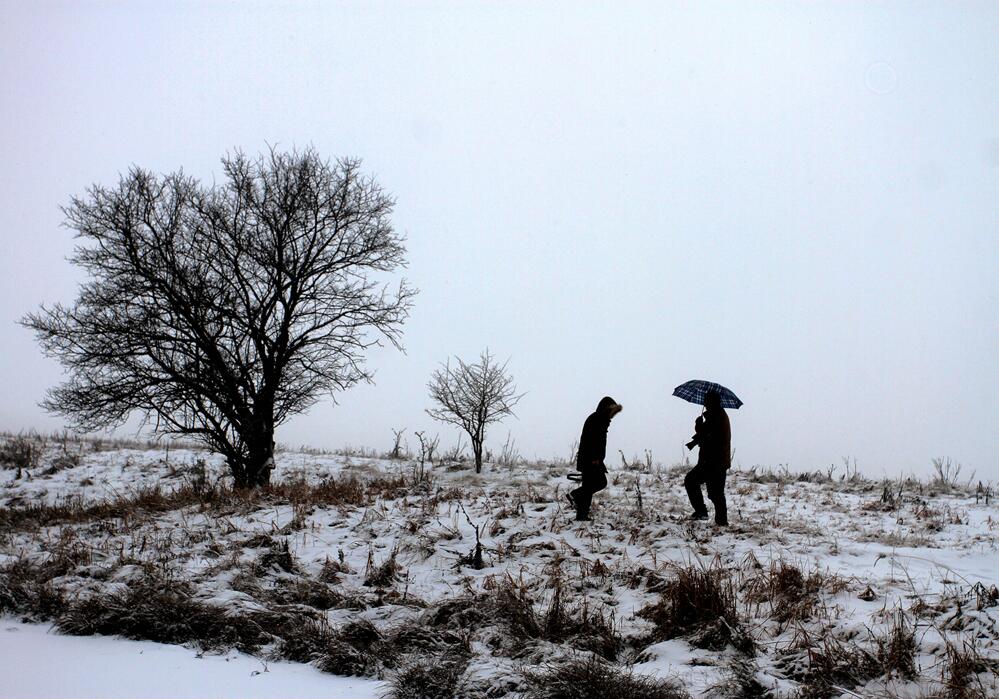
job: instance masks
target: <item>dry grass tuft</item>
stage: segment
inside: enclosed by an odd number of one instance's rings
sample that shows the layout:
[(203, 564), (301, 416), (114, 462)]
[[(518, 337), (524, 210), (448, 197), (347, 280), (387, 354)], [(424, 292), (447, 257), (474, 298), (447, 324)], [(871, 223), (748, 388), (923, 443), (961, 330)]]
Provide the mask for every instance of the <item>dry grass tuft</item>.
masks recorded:
[(742, 654), (729, 656), (725, 662), (727, 675), (723, 680), (709, 688), (708, 692), (711, 697), (719, 696), (728, 699), (756, 699), (772, 694), (757, 680), (757, 664), (755, 659)]
[(392, 676), (390, 689), (385, 699), (451, 699), (461, 695), (461, 681), (469, 661), (468, 654), (456, 654), (442, 655), (416, 655), (408, 658)]
[(16, 613), (33, 620), (48, 620), (60, 614), (68, 604), (61, 592), (50, 582), (55, 570), (49, 565), (38, 565), (24, 558), (19, 558), (0, 566), (0, 613)]
[(271, 594), (271, 598), (278, 604), (290, 605), (300, 605), (323, 611), (341, 607), (345, 600), (345, 596), (325, 582), (297, 576), (294, 580), (277, 585)]
[(56, 624), (59, 630), (70, 635), (116, 635), (132, 639), (174, 644), (194, 643), (207, 650), (236, 648), (251, 653), (270, 641), (273, 634), (286, 620), (270, 615), (231, 614), (221, 607), (204, 603), (192, 598), (190, 587), (182, 583), (153, 576), (146, 576), (131, 585), (125, 592), (92, 597), (73, 603), (57, 617)]
[(995, 661), (988, 661), (981, 656), (973, 643), (966, 640), (959, 646), (952, 642), (947, 642), (946, 651), (946, 660), (942, 670), (942, 689), (933, 699), (987, 699), (991, 696), (981, 682), (979, 675), (991, 671), (996, 674), (998, 668)]
[(534, 597), (527, 588), (507, 575), (496, 586), (481, 602), (482, 608), (486, 610), (489, 619), (503, 623), (509, 629), (511, 639), (522, 641), (539, 640), (566, 644), (578, 650), (587, 650), (609, 660), (615, 660), (624, 647), (624, 643), (611, 614), (591, 609), (586, 601), (579, 603), (565, 603), (566, 591), (559, 576), (555, 576), (548, 582), (551, 593), (546, 605), (537, 605)]
[(381, 563), (377, 565), (374, 561), (373, 552), (369, 551), (367, 564), (363, 586), (381, 589), (392, 587), (396, 581), (400, 572), (401, 568), (397, 561), (397, 550), (393, 550), (386, 559)]
[(783, 666), (787, 675), (801, 683), (798, 696), (802, 699), (832, 699), (882, 674), (882, 664), (873, 654), (858, 646), (850, 644), (829, 633), (823, 633), (819, 639), (815, 637), (799, 626), (797, 642), (779, 662), (777, 666)]
[(876, 636), (874, 640), (877, 647), (877, 657), (886, 675), (890, 677), (893, 675), (910, 680), (917, 676), (917, 671), (915, 659), (916, 647), (915, 627), (910, 622), (902, 610), (898, 609), (892, 615), (887, 632), (884, 636)]
[(256, 567), (259, 571), (276, 570), (288, 573), (296, 573), (298, 570), (298, 564), (290, 550), (288, 539), (273, 539), (263, 553), (259, 556)]
[(674, 682), (635, 674), (594, 658), (587, 660), (577, 659), (549, 667), (545, 670), (525, 672), (525, 677), (529, 686), (525, 699), (606, 699), (610, 697), (617, 699), (689, 699), (689, 694)]
[(826, 584), (829, 578), (817, 570), (806, 575), (799, 567), (783, 559), (771, 561), (769, 567), (747, 581), (744, 587), (745, 598), (747, 602), (758, 605), (767, 604), (770, 610), (770, 616), (783, 625), (806, 620), (812, 617), (819, 602), (819, 593)]
[(698, 647), (719, 650), (730, 644), (745, 652), (752, 652), (753, 643), (742, 630), (736, 610), (736, 595), (735, 586), (731, 573), (717, 561), (709, 566), (689, 566), (676, 568), (672, 578), (665, 582), (658, 601), (641, 609), (636, 615), (653, 623), (655, 627), (651, 640), (658, 641), (689, 635), (693, 644)]

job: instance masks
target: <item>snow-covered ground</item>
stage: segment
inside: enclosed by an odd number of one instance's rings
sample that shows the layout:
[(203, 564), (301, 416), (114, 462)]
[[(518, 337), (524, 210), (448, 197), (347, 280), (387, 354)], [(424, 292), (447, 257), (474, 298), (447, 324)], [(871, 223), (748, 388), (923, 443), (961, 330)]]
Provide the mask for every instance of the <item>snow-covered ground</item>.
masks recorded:
[(44, 624), (24, 624), (8, 618), (0, 621), (0, 655), (4, 669), (0, 674), (0, 697), (7, 699), (55, 699), (65, 697), (85, 697), (97, 699), (176, 699), (183, 697), (199, 697), (205, 699), (273, 699), (277, 697), (298, 697), (302, 699), (376, 699), (385, 683), (369, 680), (332, 676), (303, 664), (267, 661), (236, 652), (215, 655), (198, 653), (188, 648), (144, 641), (135, 641), (104, 637), (76, 637), (60, 635)]
[[(13, 663), (12, 644), (29, 657), (54, 653), (134, 655), (145, 647), (159, 659), (147, 676), (178, 677), (173, 697), (214, 696), (217, 667), (233, 667), (240, 697), (281, 685), (271, 696), (305, 696), (326, 681), (325, 696), (364, 696), (397, 681), (411, 663), (429, 665), (459, 650), (463, 659), (455, 697), (519, 697), (529, 689), (522, 672), (595, 651), (610, 663), (641, 674), (677, 680), (692, 696), (930, 696), (954, 683), (955, 659), (968, 658), (974, 672), (960, 680), (981, 696), (997, 696), (999, 661), (999, 508), (990, 490), (942, 483), (732, 471), (727, 486), (731, 527), (719, 530), (704, 522), (688, 522), (682, 468), (645, 463), (611, 464), (609, 488), (596, 496), (592, 523), (575, 523), (565, 504), (566, 464), (488, 465), (479, 476), (465, 465), (427, 465), (423, 477), (414, 461), (283, 451), (278, 454), (274, 492), (253, 498), (207, 494), (226, 482), (220, 458), (195, 449), (95, 451), (88, 443), (49, 444), (28, 470), (0, 469), (0, 513), (47, 505), (38, 518), (15, 514), (0, 541), (0, 564), (27, 563), (51, 572), (49, 584), (72, 603), (124, 593), (146, 579), (180, 581), (189, 599), (236, 615), (294, 611), (322, 624), (323, 652), (301, 657), (328, 671), (351, 671), (371, 677), (348, 691), (336, 676), (274, 660), (296, 656), (278, 636), (253, 650), (269, 667), (268, 677), (250, 674), (263, 662), (245, 655), (204, 655), (145, 642), (63, 637), (16, 623), (17, 616), (45, 617), (41, 603), (8, 602), (1, 663)], [(719, 644), (694, 627), (666, 634), (651, 610), (683, 571), (711, 571), (735, 597), (738, 629)], [(4, 696), (97, 696), (60, 680), (21, 672)], [(911, 630), (913, 672), (893, 672), (891, 629)], [(155, 487), (204, 494), (167, 508), (140, 491)], [(87, 508), (87, 504), (131, 499), (135, 510)], [(531, 620), (509, 611), (526, 600)], [(88, 687), (106, 686), (95, 668)], [(850, 666), (881, 662), (874, 671)], [(475, 559), (478, 530), (482, 566)]]

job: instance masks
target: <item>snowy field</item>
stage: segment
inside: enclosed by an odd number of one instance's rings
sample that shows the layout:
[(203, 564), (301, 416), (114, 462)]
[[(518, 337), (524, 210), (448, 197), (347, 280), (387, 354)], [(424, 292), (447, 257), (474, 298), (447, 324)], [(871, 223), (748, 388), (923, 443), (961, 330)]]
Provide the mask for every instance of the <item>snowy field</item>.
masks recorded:
[(202, 654), (186, 648), (145, 641), (134, 641), (105, 637), (78, 637), (59, 635), (49, 625), (21, 623), (8, 619), (0, 621), (0, 654), (5, 670), (0, 677), (0, 695), (6, 699), (51, 699), (61, 697), (83, 697), (107, 699), (176, 699), (180, 697), (271, 699), (278, 697), (349, 697), (359, 699), (377, 698), (384, 683), (356, 678), (335, 677), (305, 665), (282, 662), (269, 662), (234, 651), (220, 654)]
[(608, 462), (610, 486), (595, 497), (592, 523), (575, 523), (565, 504), (566, 463), (487, 465), (480, 476), (467, 463), (419, 464), (412, 460), (280, 450), (271, 489), (251, 496), (228, 491), (221, 458), (201, 450), (48, 439), (24, 453), (24, 439), (2, 438), (0, 473), (0, 697), (369, 697), (597, 697), (613, 692), (619, 697), (999, 697), (999, 510), (990, 487), (946, 477), (872, 482), (852, 472), (789, 473), (764, 469), (731, 472), (727, 488), (731, 528), (685, 521), (684, 466), (663, 466), (650, 459)]

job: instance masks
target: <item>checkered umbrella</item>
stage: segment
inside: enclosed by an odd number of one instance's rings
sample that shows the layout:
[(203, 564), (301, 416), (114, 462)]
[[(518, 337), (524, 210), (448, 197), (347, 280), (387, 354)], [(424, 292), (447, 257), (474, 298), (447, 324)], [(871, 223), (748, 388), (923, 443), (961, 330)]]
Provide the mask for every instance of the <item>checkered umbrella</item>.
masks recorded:
[(719, 384), (702, 380), (692, 380), (675, 387), (673, 395), (692, 403), (703, 405), (706, 394), (713, 391), (718, 393), (721, 398), (721, 404), (723, 408), (733, 408), (738, 409), (743, 403), (731, 390)]

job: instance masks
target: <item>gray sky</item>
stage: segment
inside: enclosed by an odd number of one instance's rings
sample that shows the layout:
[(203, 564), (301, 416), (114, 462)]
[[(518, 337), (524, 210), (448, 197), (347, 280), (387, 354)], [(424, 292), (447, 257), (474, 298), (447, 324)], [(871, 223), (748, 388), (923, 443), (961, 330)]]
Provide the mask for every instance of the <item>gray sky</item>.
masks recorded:
[(450, 353), (473, 359), (486, 345), (509, 364), (525, 396), (516, 419), (494, 428), (486, 445), (497, 449), (510, 431), (524, 457), (565, 455), (600, 396), (610, 394), (626, 407), (611, 428), (609, 449), (678, 460), (699, 409), (670, 396), (673, 386), (693, 377), (712, 379), (735, 389), (746, 405), (731, 414), (737, 463), (820, 469), (848, 457), (870, 474), (926, 473), (933, 457), (948, 457), (985, 477), (999, 480), (999, 243), (999, 3), (509, 3), (4, 3), (0, 35), (0, 328), (0, 429), (59, 428), (36, 404), (61, 373), (14, 321), (42, 302), (72, 301), (79, 278), (65, 259), (74, 244), (58, 208), (93, 182), (112, 184), (132, 163), (161, 172), (181, 169), (210, 181), (226, 150), (313, 144), (324, 156), (357, 155), (398, 202), (394, 221), (408, 235), (409, 279), (422, 290), (405, 331), (406, 354), (384, 349), (370, 354), (376, 385), (357, 387), (281, 428), (278, 439), (294, 445), (390, 447), (392, 427), (439, 431), (446, 445), (458, 434), (425, 416), (427, 376)]

